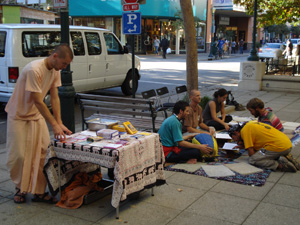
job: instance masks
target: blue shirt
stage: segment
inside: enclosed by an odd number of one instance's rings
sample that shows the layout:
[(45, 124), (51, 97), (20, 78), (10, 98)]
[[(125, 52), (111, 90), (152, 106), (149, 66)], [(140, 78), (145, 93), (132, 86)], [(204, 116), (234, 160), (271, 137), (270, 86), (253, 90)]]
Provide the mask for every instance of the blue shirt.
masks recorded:
[(225, 42), (224, 40), (220, 40), (219, 45), (218, 44), (219, 49), (223, 49), (223, 46)]
[(161, 141), (163, 146), (169, 147), (178, 146), (178, 142), (181, 141), (183, 141), (182, 132), (182, 125), (178, 119), (175, 115), (173, 115), (164, 120), (164, 121), (159, 130), (158, 133), (160, 136)]

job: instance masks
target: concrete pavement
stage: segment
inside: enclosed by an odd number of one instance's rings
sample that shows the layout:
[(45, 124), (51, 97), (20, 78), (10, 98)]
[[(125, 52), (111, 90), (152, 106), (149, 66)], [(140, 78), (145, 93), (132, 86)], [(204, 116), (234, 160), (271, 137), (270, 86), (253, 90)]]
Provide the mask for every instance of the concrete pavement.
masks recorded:
[[(298, 225), (300, 220), (300, 172), (292, 173), (272, 172), (265, 185), (261, 187), (254, 187), (183, 173), (166, 171), (167, 184), (154, 189), (155, 196), (151, 196), (150, 190), (146, 190), (141, 193), (139, 199), (127, 201), (120, 205), (120, 220), (115, 220), (115, 210), (110, 203), (110, 195), (95, 202), (75, 210), (69, 210), (42, 203), (34, 203), (30, 201), (31, 195), (27, 196), (27, 203), (18, 205), (13, 202), (14, 186), (11, 181), (5, 166), (6, 156), (5, 144), (1, 144), (0, 149), (0, 225), (21, 224), (27, 225), (72, 224), (129, 224), (140, 225), (145, 224), (150, 225), (215, 224), (233, 225), (233, 224), (256, 225), (279, 224)], [(258, 97), (264, 101), (266, 105), (272, 107), (279, 118), (283, 121), (295, 122), (300, 123), (300, 94), (283, 92), (247, 91), (240, 90), (236, 87), (230, 87), (236, 101), (244, 105), (253, 97)], [(201, 87), (201, 95), (211, 96), (218, 87), (207, 86), (209, 87)], [(249, 117), (250, 113), (246, 111), (232, 111), (232, 115)], [(293, 155), (300, 160), (300, 144), (293, 149)], [(77, 132), (81, 129), (81, 125), (77, 120), (76, 127)]]

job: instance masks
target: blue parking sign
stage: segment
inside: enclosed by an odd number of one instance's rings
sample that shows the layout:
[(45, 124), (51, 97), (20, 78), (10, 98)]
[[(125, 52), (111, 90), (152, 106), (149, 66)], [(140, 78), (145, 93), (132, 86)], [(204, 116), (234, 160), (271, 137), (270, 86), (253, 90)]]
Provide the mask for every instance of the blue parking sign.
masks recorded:
[(124, 12), (122, 16), (123, 22), (123, 33), (126, 34), (141, 34), (141, 13), (139, 12)]

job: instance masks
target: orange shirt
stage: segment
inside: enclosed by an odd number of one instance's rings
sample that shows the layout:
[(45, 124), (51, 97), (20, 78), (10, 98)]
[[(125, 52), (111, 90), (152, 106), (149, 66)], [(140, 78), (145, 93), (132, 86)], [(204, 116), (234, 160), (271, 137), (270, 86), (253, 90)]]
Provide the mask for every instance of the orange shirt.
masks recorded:
[(44, 59), (40, 59), (31, 62), (25, 66), (18, 79), (13, 93), (8, 102), (6, 106), (5, 110), (8, 114), (8, 116), (18, 120), (37, 120), (43, 117), (42, 116), (36, 107), (30, 94), (32, 92), (36, 92), (41, 93), (43, 98), (46, 96), (51, 87), (56, 87), (61, 86), (60, 71), (54, 70), (56, 69), (48, 70), (45, 64)]

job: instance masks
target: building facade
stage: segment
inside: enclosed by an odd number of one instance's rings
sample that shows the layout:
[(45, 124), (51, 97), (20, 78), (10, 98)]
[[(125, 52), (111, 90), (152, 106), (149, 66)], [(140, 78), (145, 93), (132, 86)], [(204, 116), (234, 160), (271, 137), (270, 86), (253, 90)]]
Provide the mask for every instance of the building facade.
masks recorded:
[(47, 11), (42, 9), (38, 9), (18, 4), (0, 4), (0, 23), (27, 23), (48, 24), (54, 24), (57, 17), (56, 13), (54, 12)]
[[(180, 28), (178, 20), (181, 16), (180, 0), (143, 0), (140, 5), (140, 10), (142, 18), (142, 30), (141, 35), (136, 35), (135, 42), (135, 52), (140, 53), (153, 53), (153, 40), (156, 35), (160, 40), (165, 35), (169, 41), (172, 52), (180, 53), (185, 53), (185, 37), (184, 30)], [(99, 1), (91, 0), (73, 0), (69, 2), (69, 13), (72, 19), (72, 23), (75, 25), (90, 26), (103, 28), (111, 30), (116, 34), (123, 44), (129, 43), (129, 35), (124, 35), (122, 31), (122, 18), (123, 8), (120, 0), (103, 0)], [(196, 37), (198, 45), (198, 52), (205, 51), (206, 26), (207, 4), (207, 0), (191, 0), (193, 8), (194, 16), (196, 17), (195, 21)]]
[[(253, 21), (252, 15), (246, 14), (245, 9), (242, 7), (233, 4), (233, 0), (208, 0), (207, 28), (206, 45), (208, 51), (211, 45), (211, 38), (217, 40), (221, 38), (227, 39), (230, 42), (234, 40), (238, 44), (242, 38), (244, 42), (244, 50), (250, 50), (252, 45)], [(261, 32), (258, 32), (258, 36), (257, 39), (260, 40)], [(213, 21), (215, 25), (212, 27)]]

